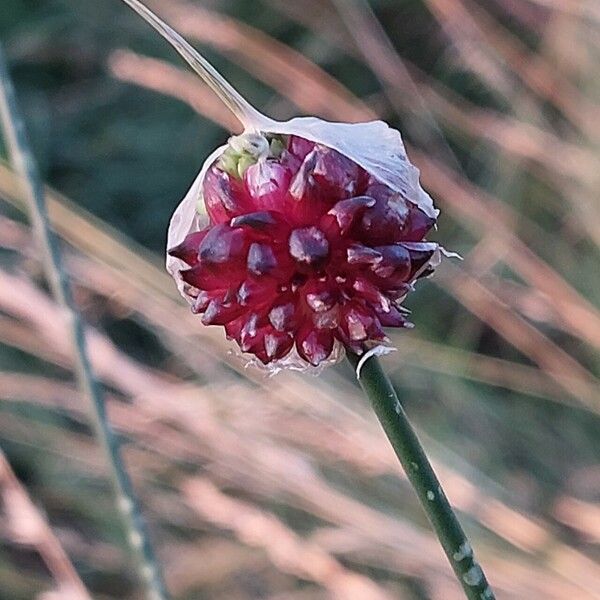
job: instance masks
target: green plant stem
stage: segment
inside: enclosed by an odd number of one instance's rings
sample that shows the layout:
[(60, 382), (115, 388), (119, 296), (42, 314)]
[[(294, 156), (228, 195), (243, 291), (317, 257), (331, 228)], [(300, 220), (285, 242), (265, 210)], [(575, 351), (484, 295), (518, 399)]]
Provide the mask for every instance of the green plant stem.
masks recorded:
[(108, 422), (103, 393), (93, 374), (87, 350), (84, 327), (73, 301), (68, 277), (62, 263), (62, 257), (48, 218), (43, 187), (29, 145), (2, 48), (0, 46), (0, 117), (5, 142), (13, 168), (20, 178), (35, 236), (43, 253), (46, 276), (52, 292), (58, 304), (62, 307), (65, 319), (68, 323), (74, 350), (73, 354), (79, 386), (90, 404), (95, 432), (105, 452), (109, 465), (118, 508), (122, 515), (129, 543), (137, 559), (139, 575), (147, 590), (147, 598), (151, 600), (167, 600), (168, 596), (146, 529), (146, 525), (140, 510), (131, 481), (122, 459), (118, 440)]
[[(495, 596), (481, 568), (475, 560), (472, 548), (450, 505), (435, 473), (389, 379), (383, 371), (377, 358), (373, 356), (367, 359), (360, 372), (359, 383), (367, 396), (428, 517), (450, 563), (469, 600), (494, 600)], [(348, 358), (355, 370), (360, 360), (357, 355), (348, 352)]]

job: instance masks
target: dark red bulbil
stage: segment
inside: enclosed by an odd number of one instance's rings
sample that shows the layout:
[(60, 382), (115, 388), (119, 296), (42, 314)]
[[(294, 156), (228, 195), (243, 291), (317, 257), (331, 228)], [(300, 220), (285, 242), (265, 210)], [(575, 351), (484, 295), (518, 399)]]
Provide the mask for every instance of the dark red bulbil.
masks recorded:
[(212, 165), (203, 183), (203, 195), (210, 223), (205, 230), (189, 234), (183, 243), (169, 252), (190, 266), (179, 274), (188, 286), (187, 293), (195, 299), (191, 310), (202, 315), (203, 323), (224, 326), (228, 337), (265, 364), (286, 357), (295, 346), (300, 357), (315, 366), (329, 358), (337, 340), (357, 353), (385, 339), (383, 327), (402, 327), (408, 325), (399, 304), (410, 289), (410, 282), (424, 274), (437, 245), (422, 240), (436, 221), (387, 186), (375, 180), (358, 165), (332, 149), (292, 136), (281, 156), (262, 159), (247, 168), (241, 180)]

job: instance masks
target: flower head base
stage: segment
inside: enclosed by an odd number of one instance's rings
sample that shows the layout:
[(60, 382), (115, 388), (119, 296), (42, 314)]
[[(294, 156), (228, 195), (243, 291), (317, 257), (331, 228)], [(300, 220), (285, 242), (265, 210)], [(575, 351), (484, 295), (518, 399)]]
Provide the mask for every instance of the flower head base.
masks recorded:
[(182, 290), (205, 325), (223, 325), (228, 338), (235, 340), (242, 352), (254, 355), (262, 364), (277, 366), (291, 363), (318, 366), (336, 359), (342, 346), (358, 353), (387, 341), (384, 327), (410, 327), (401, 303), (416, 279), (430, 273), (439, 246), (422, 240), (435, 222), (435, 216), (429, 215), (401, 193), (388, 186), (351, 159), (329, 146), (295, 135), (251, 136), (250, 141), (241, 136), (233, 137), (226, 149), (208, 166), (199, 189), (209, 223), (190, 232), (168, 253), (180, 261), (177, 273), (183, 283)]

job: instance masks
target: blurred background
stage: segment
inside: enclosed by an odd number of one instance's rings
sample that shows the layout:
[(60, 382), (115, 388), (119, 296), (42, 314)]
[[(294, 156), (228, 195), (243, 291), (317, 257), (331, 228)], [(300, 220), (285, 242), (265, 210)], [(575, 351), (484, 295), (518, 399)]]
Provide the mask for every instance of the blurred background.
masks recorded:
[[(425, 185), (442, 211), (435, 239), (464, 256), (464, 262), (448, 261), (408, 299), (416, 329), (392, 334), (399, 351), (383, 360), (500, 599), (600, 599), (600, 398), (599, 394), (600, 298), (600, 5), (596, 0), (314, 0), (193, 0), (161, 0), (148, 4), (201, 50), (246, 97), (276, 119), (311, 113), (330, 120), (359, 121), (380, 117), (401, 130)], [(47, 185), (51, 217), (61, 239), (79, 306), (89, 326), (89, 345), (95, 369), (108, 395), (110, 419), (119, 435), (172, 594), (178, 599), (279, 600), (364, 599), (451, 600), (463, 597), (419, 506), (348, 365), (340, 364), (317, 379), (287, 372), (268, 380), (230, 354), (220, 328), (205, 328), (190, 313), (162, 267), (167, 221), (207, 155), (238, 127), (227, 111), (154, 32), (118, 0), (10, 0), (0, 10), (0, 31), (37, 160)], [(16, 180), (4, 161), (0, 163), (0, 600), (142, 599), (113, 503), (103, 456), (91, 433), (87, 409), (74, 383), (71, 352), (59, 309), (49, 295)]]

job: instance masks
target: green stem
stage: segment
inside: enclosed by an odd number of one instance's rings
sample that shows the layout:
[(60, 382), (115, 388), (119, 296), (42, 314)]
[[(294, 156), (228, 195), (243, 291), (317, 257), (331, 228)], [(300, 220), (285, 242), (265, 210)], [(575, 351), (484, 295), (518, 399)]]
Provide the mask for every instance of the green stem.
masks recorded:
[[(481, 568), (475, 560), (471, 546), (449, 503), (436, 475), (388, 377), (384, 373), (376, 357), (370, 357), (364, 364), (360, 372), (359, 383), (367, 396), (428, 517), (450, 563), (469, 600), (494, 600), (495, 596)], [(348, 352), (348, 359), (356, 370), (360, 358), (356, 355)]]
[(63, 266), (61, 254), (54, 234), (49, 223), (43, 186), (38, 174), (36, 163), (30, 150), (24, 126), (2, 49), (0, 46), (0, 119), (5, 141), (14, 170), (20, 177), (35, 235), (43, 252), (46, 276), (52, 292), (57, 302), (62, 308), (65, 319), (69, 326), (74, 352), (74, 358), (79, 386), (89, 402), (92, 411), (95, 433), (105, 452), (108, 462), (117, 503), (127, 531), (127, 539), (137, 559), (140, 578), (145, 584), (148, 600), (166, 600), (168, 595), (146, 530), (146, 526), (137, 501), (131, 480), (122, 459), (118, 440), (108, 422), (103, 393), (93, 374), (86, 345), (84, 326), (73, 301), (68, 276)]

